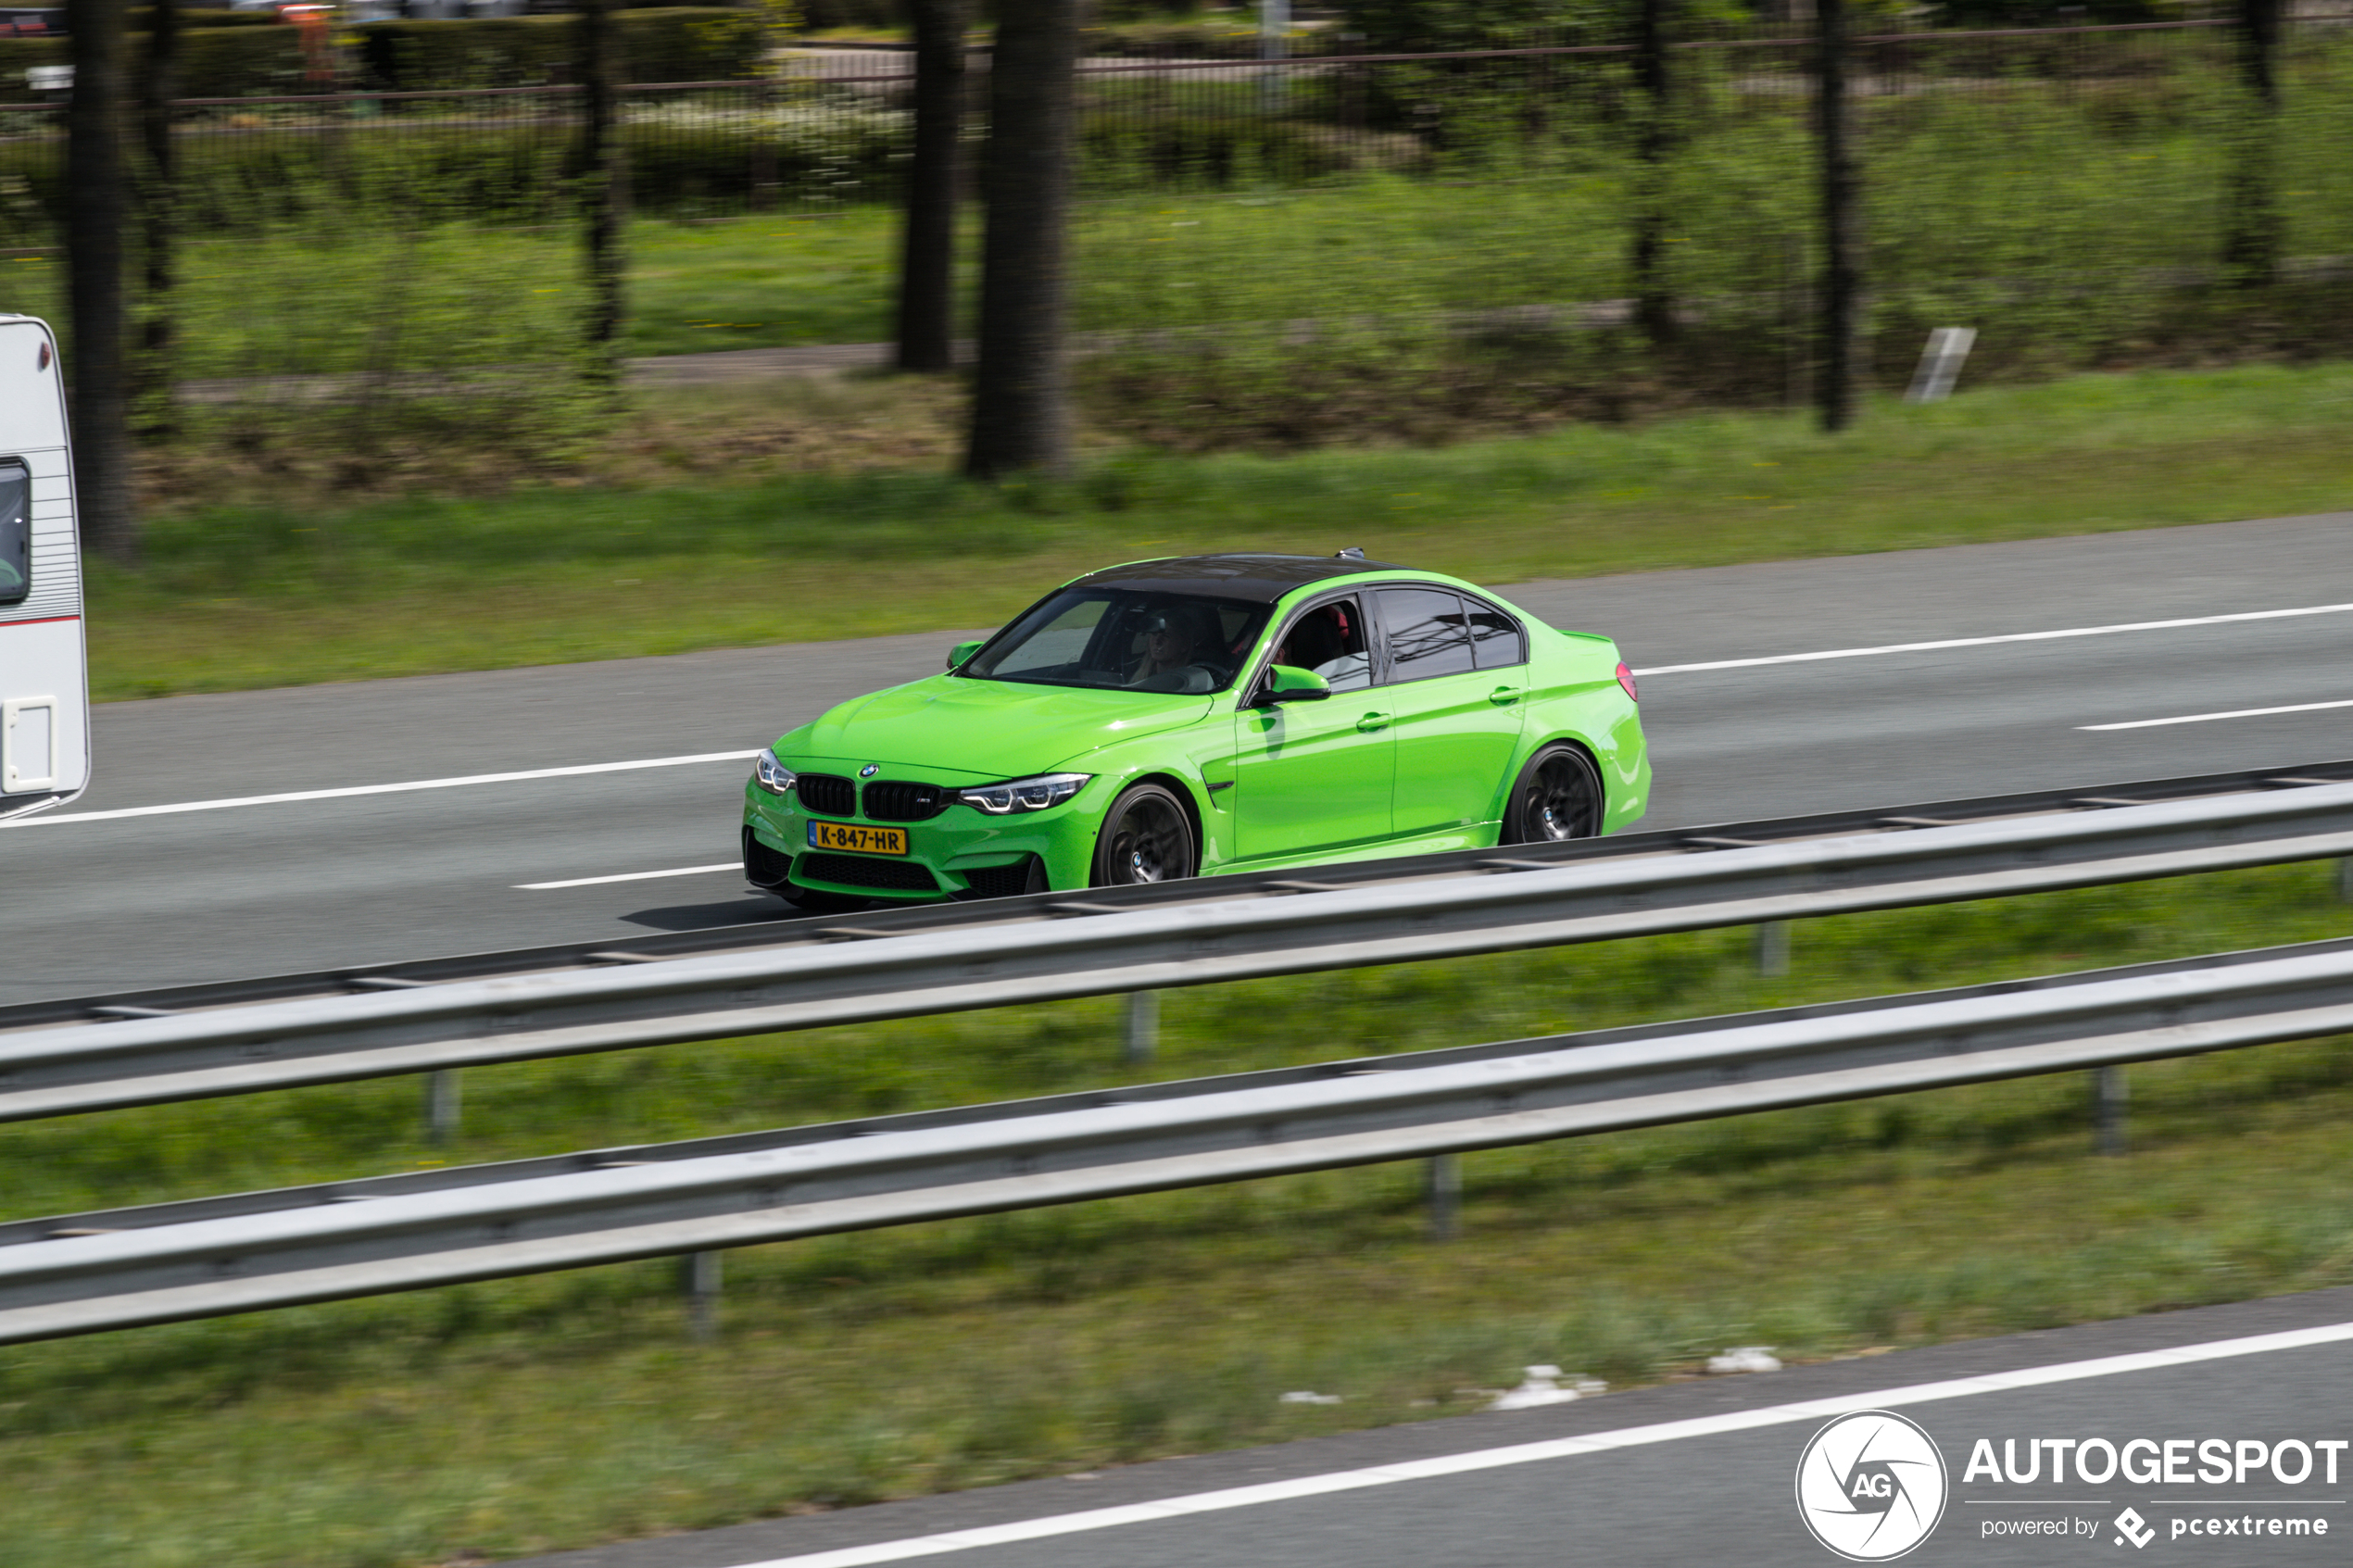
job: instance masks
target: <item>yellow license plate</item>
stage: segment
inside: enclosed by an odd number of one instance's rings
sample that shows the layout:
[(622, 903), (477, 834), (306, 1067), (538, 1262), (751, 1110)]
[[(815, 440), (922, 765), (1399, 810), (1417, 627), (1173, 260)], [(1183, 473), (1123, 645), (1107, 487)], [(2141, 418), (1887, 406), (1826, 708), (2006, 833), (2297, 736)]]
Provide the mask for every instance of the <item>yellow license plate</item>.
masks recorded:
[(809, 845), (815, 848), (905, 857), (909, 852), (907, 834), (904, 829), (874, 827), (812, 820), (807, 825)]

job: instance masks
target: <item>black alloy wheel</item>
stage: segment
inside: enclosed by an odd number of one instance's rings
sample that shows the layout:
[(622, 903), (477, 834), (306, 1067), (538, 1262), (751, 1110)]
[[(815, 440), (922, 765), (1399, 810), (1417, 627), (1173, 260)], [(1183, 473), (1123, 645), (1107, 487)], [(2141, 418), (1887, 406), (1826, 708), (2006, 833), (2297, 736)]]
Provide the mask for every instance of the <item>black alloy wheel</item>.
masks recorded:
[(1133, 786), (1118, 797), (1107, 815), (1097, 847), (1093, 882), (1098, 887), (1144, 884), (1191, 877), (1197, 867), (1197, 852), (1189, 819), (1178, 800), (1163, 786), (1146, 784)]
[(1605, 800), (1595, 764), (1579, 747), (1557, 743), (1541, 750), (1523, 770), (1507, 800), (1504, 818), (1502, 842), (1538, 844), (1595, 836), (1601, 830)]

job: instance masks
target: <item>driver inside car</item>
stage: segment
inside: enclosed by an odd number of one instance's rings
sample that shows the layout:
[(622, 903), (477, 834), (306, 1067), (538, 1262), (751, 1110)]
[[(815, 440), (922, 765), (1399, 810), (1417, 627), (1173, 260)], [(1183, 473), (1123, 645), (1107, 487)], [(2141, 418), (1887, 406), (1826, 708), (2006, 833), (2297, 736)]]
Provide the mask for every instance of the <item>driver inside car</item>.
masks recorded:
[[(1195, 649), (1200, 641), (1197, 626), (1180, 609), (1172, 608), (1154, 611), (1145, 618), (1142, 653), (1125, 684), (1129, 686), (1178, 691), (1189, 689), (1188, 672), (1195, 663)], [(1214, 676), (1205, 670), (1200, 673), (1204, 692)]]

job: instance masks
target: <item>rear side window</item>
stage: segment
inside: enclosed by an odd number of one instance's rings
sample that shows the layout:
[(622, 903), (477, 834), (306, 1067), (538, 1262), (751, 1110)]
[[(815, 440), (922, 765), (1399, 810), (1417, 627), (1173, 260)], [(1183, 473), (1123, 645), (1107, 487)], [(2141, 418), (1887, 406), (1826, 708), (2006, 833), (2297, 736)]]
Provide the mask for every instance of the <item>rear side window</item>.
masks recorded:
[(1523, 663), (1527, 658), (1524, 633), (1512, 618), (1483, 603), (1466, 599), (1467, 621), (1478, 668), (1483, 670)]
[(1378, 590), (1378, 598), (1389, 650), (1390, 681), (1403, 682), (1470, 671), (1475, 666), (1463, 600), (1452, 593), (1436, 589), (1397, 588)]
[(24, 601), (31, 589), (31, 563), (30, 473), (20, 458), (0, 458), (0, 606)]

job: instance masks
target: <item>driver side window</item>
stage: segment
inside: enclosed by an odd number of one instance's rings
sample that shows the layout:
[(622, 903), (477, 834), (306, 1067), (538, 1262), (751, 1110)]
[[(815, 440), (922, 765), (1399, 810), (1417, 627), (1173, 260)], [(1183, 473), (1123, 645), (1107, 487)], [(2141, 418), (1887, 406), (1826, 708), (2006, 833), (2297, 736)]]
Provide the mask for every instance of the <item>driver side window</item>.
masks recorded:
[(1371, 671), (1363, 612), (1353, 597), (1325, 603), (1304, 612), (1291, 623), (1278, 646), (1273, 663), (1306, 670), (1323, 678), (1334, 693), (1365, 689), (1371, 684)]

